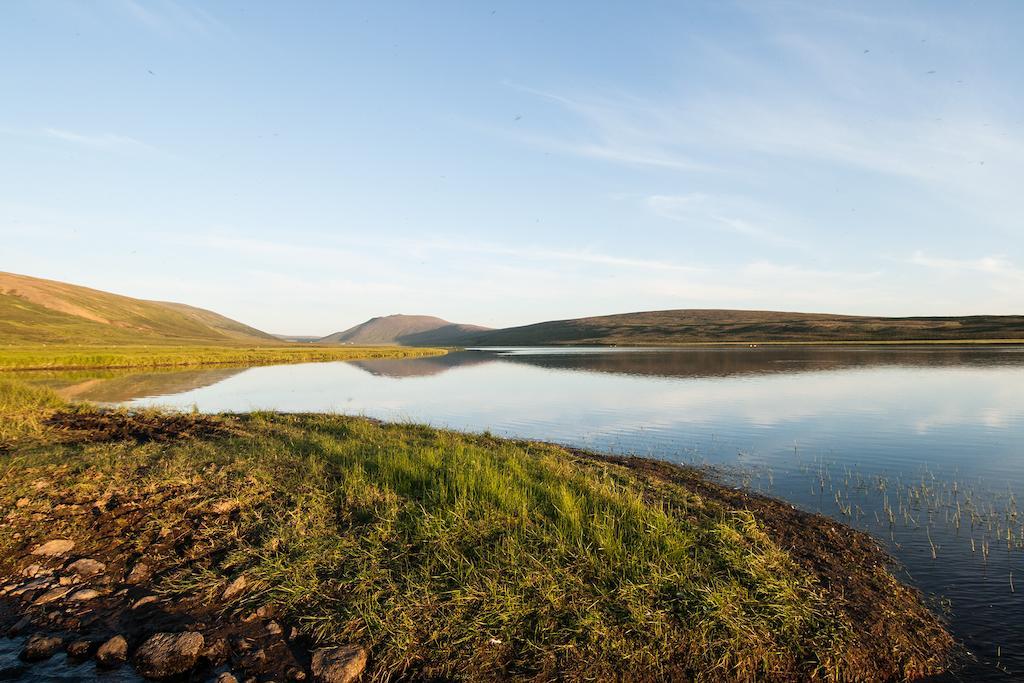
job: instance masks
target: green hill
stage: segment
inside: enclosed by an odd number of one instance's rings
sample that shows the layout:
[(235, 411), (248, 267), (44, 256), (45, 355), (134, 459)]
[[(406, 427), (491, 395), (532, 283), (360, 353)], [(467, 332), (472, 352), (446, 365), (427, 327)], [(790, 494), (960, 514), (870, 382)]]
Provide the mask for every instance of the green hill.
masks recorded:
[(459, 341), (459, 345), (500, 346), (581, 344), (586, 345), (664, 345), (693, 343), (838, 342), (958, 341), (973, 340), (1024, 340), (1024, 316), (909, 317), (895, 318), (761, 311), (683, 309), (631, 313), (546, 322), (464, 335)]
[(142, 300), (60, 282), (0, 272), (0, 344), (176, 344), (258, 344), (281, 343), (275, 337), (210, 311), (181, 304)]

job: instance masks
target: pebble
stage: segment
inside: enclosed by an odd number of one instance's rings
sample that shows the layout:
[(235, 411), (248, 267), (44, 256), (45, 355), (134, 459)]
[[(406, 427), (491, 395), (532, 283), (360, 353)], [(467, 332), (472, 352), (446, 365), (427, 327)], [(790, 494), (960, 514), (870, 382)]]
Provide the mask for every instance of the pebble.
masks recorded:
[(144, 606), (158, 602), (158, 597), (151, 595), (145, 596), (137, 600), (131, 605), (131, 609), (137, 609)]
[(81, 558), (71, 563), (66, 569), (71, 572), (83, 577), (90, 577), (103, 572), (106, 568), (106, 564), (91, 558)]
[(312, 659), (312, 671), (314, 679), (318, 683), (350, 683), (358, 678), (366, 668), (368, 656), (366, 649), (355, 645), (350, 645), (332, 649), (323, 648), (314, 651)]
[(69, 656), (78, 659), (83, 659), (87, 657), (93, 645), (92, 641), (84, 640), (75, 640), (67, 645), (66, 650)]
[(230, 600), (244, 592), (248, 585), (247, 579), (243, 576), (240, 576), (235, 579), (227, 586), (222, 595), (222, 599), (226, 600)]
[(181, 633), (157, 633), (146, 640), (135, 653), (133, 661), (138, 672), (149, 678), (163, 679), (186, 673), (193, 668), (204, 646), (204, 637), (199, 632), (183, 632)]
[(80, 602), (92, 600), (100, 596), (99, 591), (89, 588), (85, 588), (76, 591), (68, 597), (71, 600)]
[(71, 551), (75, 545), (74, 541), (66, 539), (55, 539), (42, 544), (31, 551), (33, 555), (53, 557), (63, 556)]

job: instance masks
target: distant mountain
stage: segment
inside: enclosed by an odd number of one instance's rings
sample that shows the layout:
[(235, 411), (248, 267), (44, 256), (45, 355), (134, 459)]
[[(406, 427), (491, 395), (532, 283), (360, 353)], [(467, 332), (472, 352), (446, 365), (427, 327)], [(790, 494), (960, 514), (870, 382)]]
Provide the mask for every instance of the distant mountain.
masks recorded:
[(47, 343), (93, 344), (175, 344), (192, 343), (203, 344), (268, 343), (278, 341), (273, 336), (208, 310), (182, 304), (142, 300), (70, 284), (4, 272), (0, 272), (0, 343), (16, 344)]
[(326, 344), (381, 345), (429, 346), (445, 346), (460, 345), (467, 336), (485, 332), (490, 328), (454, 323), (433, 316), (407, 315), (396, 314), (382, 317), (376, 317), (346, 330), (322, 338), (318, 342)]
[(568, 345), (657, 345), (691, 343), (857, 341), (880, 342), (935, 340), (948, 341), (967, 340), (1024, 339), (1024, 316), (907, 317), (895, 318), (761, 311), (682, 309), (631, 313), (546, 322), (465, 335), (459, 345), (489, 346)]

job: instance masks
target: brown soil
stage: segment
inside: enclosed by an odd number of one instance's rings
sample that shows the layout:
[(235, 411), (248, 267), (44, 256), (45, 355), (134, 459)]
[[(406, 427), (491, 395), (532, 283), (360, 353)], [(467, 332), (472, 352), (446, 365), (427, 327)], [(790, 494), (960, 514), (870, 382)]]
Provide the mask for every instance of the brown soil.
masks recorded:
[(67, 443), (103, 442), (129, 440), (143, 443), (152, 441), (163, 442), (186, 438), (213, 438), (233, 435), (239, 433), (240, 427), (235, 419), (199, 414), (113, 411), (58, 411), (49, 417), (44, 424), (55, 432), (60, 441)]

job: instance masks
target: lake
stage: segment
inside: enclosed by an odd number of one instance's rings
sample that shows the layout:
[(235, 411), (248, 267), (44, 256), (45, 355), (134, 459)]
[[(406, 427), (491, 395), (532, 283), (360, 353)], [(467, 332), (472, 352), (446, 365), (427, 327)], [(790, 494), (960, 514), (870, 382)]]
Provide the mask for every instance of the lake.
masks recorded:
[(330, 411), (559, 442), (590, 448), (721, 467), (725, 477), (869, 532), (881, 541), (904, 567), (904, 578), (926, 592), (976, 659), (961, 675), (965, 680), (1013, 680), (1024, 675), (1024, 527), (1017, 500), (1024, 491), (1024, 347), (926, 347), (791, 347), (668, 349), (521, 348), (468, 350), (441, 357), (308, 364), (238, 369), (36, 375), (69, 397), (134, 406), (158, 405), (212, 412), (269, 409), (285, 411)]

